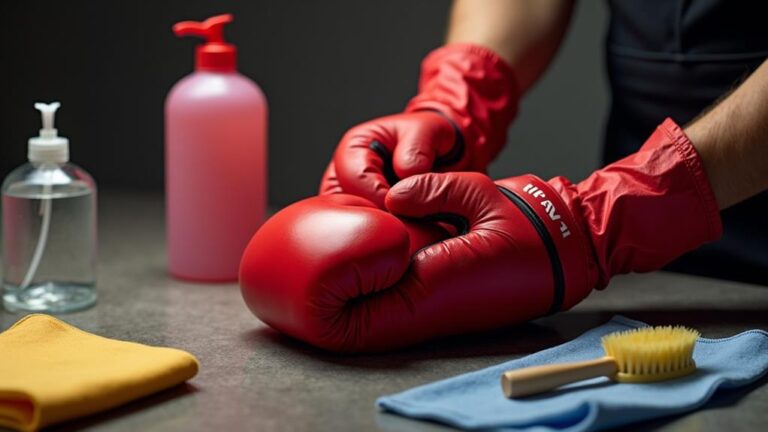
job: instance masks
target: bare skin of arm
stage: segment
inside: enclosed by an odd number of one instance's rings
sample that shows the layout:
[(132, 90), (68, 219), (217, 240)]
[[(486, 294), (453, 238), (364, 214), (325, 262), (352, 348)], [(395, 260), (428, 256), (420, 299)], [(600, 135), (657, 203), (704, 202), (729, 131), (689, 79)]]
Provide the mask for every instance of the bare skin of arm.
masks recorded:
[(455, 0), (452, 7), (451, 16), (447, 38), (448, 43), (464, 42), (484, 46), (493, 50), (510, 64), (515, 72), (521, 92), (525, 92), (542, 74), (550, 62), (561, 42), (569, 23), (573, 7), (573, 0)]
[(768, 189), (768, 60), (766, 60), (751, 76), (726, 98), (686, 127), (685, 131), (700, 154), (720, 208), (723, 209)]

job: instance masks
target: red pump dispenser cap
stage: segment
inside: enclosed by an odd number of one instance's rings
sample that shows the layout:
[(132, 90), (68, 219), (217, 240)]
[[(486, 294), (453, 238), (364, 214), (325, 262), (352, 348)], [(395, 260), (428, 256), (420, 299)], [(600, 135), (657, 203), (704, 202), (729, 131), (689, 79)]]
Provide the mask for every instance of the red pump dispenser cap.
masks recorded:
[(196, 46), (196, 59), (195, 66), (197, 70), (214, 71), (234, 71), (236, 68), (236, 47), (224, 41), (223, 30), (224, 25), (233, 21), (233, 14), (224, 14), (211, 17), (202, 22), (192, 21), (185, 21), (177, 23), (173, 26), (173, 30), (176, 35), (180, 37), (185, 36), (196, 36), (205, 39), (206, 43)]

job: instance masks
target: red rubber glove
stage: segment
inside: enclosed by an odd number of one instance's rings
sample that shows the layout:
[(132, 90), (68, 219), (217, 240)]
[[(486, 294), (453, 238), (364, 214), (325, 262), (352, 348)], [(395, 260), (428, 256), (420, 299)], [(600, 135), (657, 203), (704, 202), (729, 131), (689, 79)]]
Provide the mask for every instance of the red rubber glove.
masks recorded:
[(348, 193), (367, 198), (382, 208), (387, 190), (401, 178), (432, 171), (485, 171), (488, 165), (497, 155), (505, 143), (508, 126), (516, 114), (519, 95), (513, 72), (503, 60), (487, 48), (466, 44), (453, 44), (439, 48), (426, 57), (422, 64), (418, 95), (411, 100), (403, 113), (372, 120), (350, 129), (341, 140), (321, 182), (320, 193)]
[[(262, 226), (246, 250), (241, 267), (241, 287), (247, 304), (256, 315), (276, 329), (320, 347), (342, 351), (380, 351), (416, 343), (430, 338), (509, 325), (570, 308), (588, 295), (594, 287), (603, 288), (613, 274), (657, 269), (679, 255), (717, 237), (722, 233), (717, 205), (697, 153), (680, 128), (669, 119), (659, 126), (639, 152), (596, 172), (576, 186), (561, 177), (545, 182), (531, 174), (494, 182), (479, 173), (424, 174), (404, 180), (391, 189), (386, 198), (386, 207), (401, 219), (369, 207), (355, 207), (338, 203), (318, 205), (315, 198), (288, 207)], [(458, 236), (418, 249), (444, 235), (422, 236), (408, 245), (412, 231), (401, 222), (416, 219), (466, 221)]]

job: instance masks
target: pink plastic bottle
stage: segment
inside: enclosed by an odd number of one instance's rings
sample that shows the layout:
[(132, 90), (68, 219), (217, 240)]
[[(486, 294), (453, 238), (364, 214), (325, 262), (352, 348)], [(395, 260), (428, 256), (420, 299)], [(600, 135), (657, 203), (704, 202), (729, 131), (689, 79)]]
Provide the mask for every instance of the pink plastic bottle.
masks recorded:
[(223, 26), (234, 19), (229, 14), (212, 17), (202, 23), (189, 21), (176, 24), (173, 29), (177, 36), (199, 36), (207, 42), (197, 47), (195, 71), (178, 82), (169, 93), (165, 106), (166, 136), (166, 222), (169, 272), (175, 277), (200, 281), (233, 281), (237, 279), (240, 257), (246, 245), (265, 217), (267, 174), (267, 102), (259, 86), (236, 71), (236, 48), (223, 40)]

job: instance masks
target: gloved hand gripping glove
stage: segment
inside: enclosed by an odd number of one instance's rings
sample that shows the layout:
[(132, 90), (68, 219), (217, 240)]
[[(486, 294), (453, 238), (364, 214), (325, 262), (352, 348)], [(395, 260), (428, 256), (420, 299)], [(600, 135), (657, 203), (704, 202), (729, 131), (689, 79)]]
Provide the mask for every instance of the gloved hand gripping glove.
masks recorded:
[(517, 111), (519, 93), (512, 69), (497, 55), (487, 48), (469, 44), (450, 44), (437, 49), (427, 56), (422, 64), (418, 93), (408, 104), (403, 113), (379, 118), (354, 127), (344, 135), (323, 177), (319, 194), (348, 193), (369, 199), (381, 208), (388, 188), (400, 179), (416, 174), (434, 171), (475, 171), (484, 172), (505, 144), (507, 130)]

